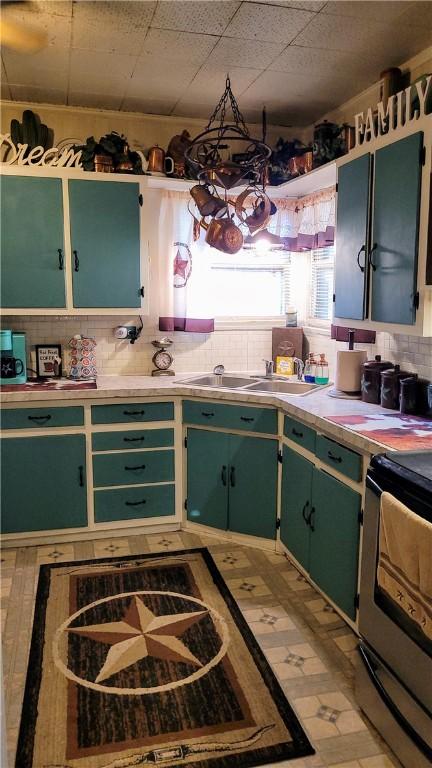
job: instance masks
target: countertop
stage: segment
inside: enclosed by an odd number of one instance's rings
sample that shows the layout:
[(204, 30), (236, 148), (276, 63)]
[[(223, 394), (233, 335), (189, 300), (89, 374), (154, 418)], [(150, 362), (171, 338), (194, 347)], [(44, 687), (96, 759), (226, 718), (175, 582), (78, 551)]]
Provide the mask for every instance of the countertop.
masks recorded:
[[(168, 378), (153, 378), (149, 376), (127, 375), (100, 376), (97, 380), (97, 389), (68, 391), (21, 391), (9, 393), (2, 393), (2, 403), (24, 403), (54, 401), (93, 400), (118, 398), (165, 397), (175, 396), (188, 397), (199, 397), (204, 399), (259, 404), (276, 407), (282, 411), (320, 429), (336, 439), (340, 439), (352, 446), (369, 453), (388, 451), (390, 447), (370, 437), (357, 433), (345, 425), (337, 424), (329, 420), (334, 417), (338, 418), (346, 416), (376, 416), (383, 413), (383, 409), (377, 405), (368, 404), (358, 400), (335, 399), (328, 396), (328, 389), (324, 387), (310, 394), (302, 396), (211, 388), (185, 384), (187, 380), (199, 375), (191, 373)], [(393, 425), (402, 419), (398, 411), (386, 411), (385, 416), (394, 416)], [(429, 443), (428, 439), (425, 448), (432, 449), (432, 436)]]

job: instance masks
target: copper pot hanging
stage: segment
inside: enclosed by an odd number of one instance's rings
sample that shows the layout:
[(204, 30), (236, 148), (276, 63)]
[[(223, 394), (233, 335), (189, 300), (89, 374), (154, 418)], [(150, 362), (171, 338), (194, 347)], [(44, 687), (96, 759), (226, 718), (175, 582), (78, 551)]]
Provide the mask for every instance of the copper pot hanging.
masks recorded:
[[(271, 202), (266, 194), (257, 194), (253, 188), (246, 188), (237, 198), (235, 204), (235, 212), (240, 221), (247, 226), (251, 234), (255, 233), (266, 226), (269, 221), (271, 213)], [(252, 204), (253, 208), (252, 214), (248, 215), (244, 204), (247, 198), (252, 194), (256, 195), (255, 199)]]
[(212, 216), (219, 218), (226, 215), (228, 207), (226, 202), (225, 202), (220, 198), (210, 193), (208, 187), (204, 185), (196, 185), (190, 189), (190, 193), (200, 213), (203, 217)]
[(229, 218), (222, 218), (218, 219), (214, 218), (208, 223), (203, 220), (199, 223), (206, 231), (206, 235), (205, 239), (208, 245), (224, 253), (233, 254), (237, 253), (243, 247), (243, 236), (238, 226)]

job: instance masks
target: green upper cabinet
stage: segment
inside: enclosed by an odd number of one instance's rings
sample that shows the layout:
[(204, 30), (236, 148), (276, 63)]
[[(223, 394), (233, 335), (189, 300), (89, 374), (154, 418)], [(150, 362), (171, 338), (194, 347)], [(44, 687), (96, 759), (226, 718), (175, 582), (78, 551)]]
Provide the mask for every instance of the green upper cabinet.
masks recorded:
[(310, 530), (308, 522), (312, 507), (312, 488), (313, 464), (301, 455), (284, 445), (283, 451), (281, 520), (280, 535), (281, 541), (305, 569), (309, 570)]
[(335, 304), (334, 313), (336, 317), (354, 319), (364, 319), (367, 312), (367, 282), (368, 270), (367, 265), (368, 243), (369, 195), (371, 165), (371, 157), (369, 153), (341, 166), (338, 171), (337, 219), (336, 240), (335, 281)]
[(276, 440), (237, 435), (231, 434), (229, 438), (229, 484), (228, 507), (228, 526), (229, 530), (244, 534), (252, 535), (275, 540), (276, 530), (277, 492), (277, 461), (278, 444)]
[(417, 280), (417, 260), (421, 175), (422, 167), (421, 152), (423, 145), (423, 132), (418, 132), (378, 150), (375, 156), (375, 182), (372, 233), (371, 264), (372, 296), (371, 319), (376, 321), (411, 325), (415, 323), (415, 299)]
[(71, 180), (68, 183), (69, 195), (73, 282), (73, 303), (76, 308), (137, 308), (141, 306), (140, 257), (140, 221), (139, 184), (127, 182)]
[(355, 597), (357, 593), (358, 560), (361, 499), (360, 494), (323, 471), (313, 468), (313, 478), (312, 507), (309, 523), (311, 534), (310, 538), (309, 571), (313, 580), (351, 619), (355, 620)]
[(63, 205), (61, 178), (42, 178), (27, 176), (2, 176), (1, 181), (1, 304), (2, 308), (65, 308)]
[(2, 533), (10, 533), (82, 527), (87, 525), (86, 483), (85, 462), (85, 435), (52, 435), (41, 437), (17, 438), (4, 438), (1, 442), (2, 461), (1, 466), (1, 523)]
[(187, 512), (188, 520), (224, 530), (228, 528), (228, 473), (229, 435), (222, 432), (214, 432), (189, 428), (187, 434)]

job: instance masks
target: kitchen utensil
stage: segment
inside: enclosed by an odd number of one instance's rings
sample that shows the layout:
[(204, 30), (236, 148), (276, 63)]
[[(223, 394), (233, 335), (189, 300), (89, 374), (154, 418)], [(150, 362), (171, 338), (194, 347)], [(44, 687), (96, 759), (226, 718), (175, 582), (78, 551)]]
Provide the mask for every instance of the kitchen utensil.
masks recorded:
[(393, 364), (389, 361), (382, 361), (380, 355), (376, 355), (374, 360), (366, 360), (361, 367), (361, 399), (365, 402), (379, 404), (380, 402), (380, 392), (381, 384), (380, 375), (383, 370), (393, 369)]
[(354, 350), (354, 331), (350, 328), (348, 332), (349, 344), (349, 350), (338, 350), (337, 355), (335, 385), (336, 390), (349, 393), (360, 393), (361, 387), (361, 367), (367, 358), (367, 354), (365, 350)]
[(218, 219), (214, 218), (208, 224), (203, 218), (200, 223), (202, 227), (206, 230), (206, 235), (205, 240), (210, 246), (225, 253), (233, 254), (238, 252), (243, 247), (243, 236), (238, 226), (229, 218), (222, 218)]
[(288, 169), (291, 176), (296, 176), (301, 175), (307, 173), (312, 170), (313, 164), (313, 153), (311, 149), (299, 154), (298, 154), (290, 158), (288, 162)]
[(416, 374), (400, 380), (399, 409), (401, 413), (410, 414), (414, 414), (418, 413), (418, 379)]
[(235, 187), (240, 181), (242, 179), (247, 177), (249, 171), (247, 167), (244, 168), (234, 163), (226, 161), (210, 169), (205, 169), (198, 173), (198, 177), (209, 183), (228, 189)]
[(1, 371), (0, 375), (2, 379), (7, 379), (14, 378), (22, 374), (24, 369), (24, 365), (23, 361), (17, 358), (12, 357), (2, 356), (0, 361)]
[(167, 347), (170, 347), (174, 341), (167, 337), (164, 337), (159, 340), (154, 340), (150, 343), (157, 349), (152, 358), (152, 362), (154, 363), (155, 367), (151, 374), (153, 376), (172, 376), (176, 374), (170, 367), (173, 362), (173, 356), (167, 351)]
[[(265, 193), (257, 193), (255, 189), (251, 187), (247, 187), (237, 198), (235, 202), (235, 212), (240, 221), (248, 227), (251, 234), (253, 234), (266, 226), (270, 218), (271, 212), (271, 201)], [(245, 206), (245, 201), (251, 196), (251, 201), (248, 207)], [(247, 209), (252, 207), (252, 213), (249, 215)]]
[(227, 203), (220, 198), (210, 193), (207, 185), (197, 184), (190, 189), (190, 193), (200, 213), (203, 217), (210, 216), (214, 216), (218, 218), (225, 215), (228, 209)]
[[(157, 145), (150, 148), (148, 158), (148, 167), (147, 169), (150, 174), (155, 175), (163, 176), (174, 171), (174, 160), (170, 157), (166, 157), (164, 150)], [(170, 170), (168, 170), (169, 165), (171, 165)]]
[(125, 144), (122, 154), (117, 157), (115, 164), (115, 173), (129, 173), (133, 172), (134, 167), (132, 162), (129, 156), (129, 145)]
[(380, 375), (381, 382), (380, 399), (380, 403), (383, 408), (395, 409), (399, 409), (400, 381), (401, 379), (406, 378), (412, 375), (409, 371), (401, 371), (399, 365), (395, 365), (393, 369), (382, 371)]

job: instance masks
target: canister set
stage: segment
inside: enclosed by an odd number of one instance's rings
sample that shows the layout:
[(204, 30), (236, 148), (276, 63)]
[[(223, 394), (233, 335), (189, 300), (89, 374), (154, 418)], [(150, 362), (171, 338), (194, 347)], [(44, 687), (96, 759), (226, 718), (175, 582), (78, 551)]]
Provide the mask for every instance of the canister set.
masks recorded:
[(361, 388), (361, 400), (370, 403), (379, 404), (384, 408), (397, 409), (406, 414), (428, 414), (432, 406), (432, 384), (424, 380), (418, 378), (417, 374), (407, 371), (401, 370), (400, 366), (389, 361), (382, 361), (381, 356), (377, 355), (374, 360), (365, 361), (362, 365)]

